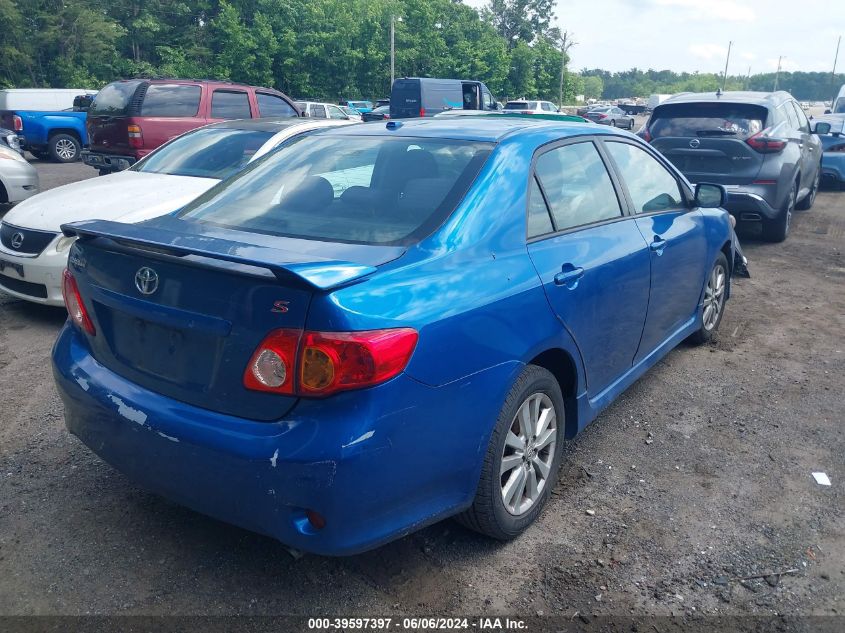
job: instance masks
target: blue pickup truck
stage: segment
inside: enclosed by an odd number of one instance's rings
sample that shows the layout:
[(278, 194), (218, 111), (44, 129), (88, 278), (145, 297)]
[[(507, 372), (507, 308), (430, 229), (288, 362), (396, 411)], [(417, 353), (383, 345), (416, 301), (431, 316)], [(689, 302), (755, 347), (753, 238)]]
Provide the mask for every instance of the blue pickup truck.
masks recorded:
[(0, 126), (14, 130), (21, 138), (21, 146), (39, 159), (52, 159), (61, 162), (72, 162), (79, 159), (82, 150), (88, 143), (86, 128), (87, 112), (70, 110), (64, 111), (6, 110), (0, 112)]

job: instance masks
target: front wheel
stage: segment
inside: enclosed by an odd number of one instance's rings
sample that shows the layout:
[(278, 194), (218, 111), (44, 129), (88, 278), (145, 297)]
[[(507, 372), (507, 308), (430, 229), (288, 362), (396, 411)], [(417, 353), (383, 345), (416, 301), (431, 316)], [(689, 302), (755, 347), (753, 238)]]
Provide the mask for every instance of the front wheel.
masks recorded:
[(704, 297), (699, 314), (699, 329), (692, 335), (691, 340), (695, 343), (705, 343), (710, 341), (720, 325), (723, 316), (727, 294), (727, 288), (729, 273), (728, 261), (724, 253), (720, 252), (715, 261), (708, 276), (704, 292)]
[(498, 540), (509, 540), (515, 538), (537, 519), (547, 501), (556, 482), (563, 449), (565, 415), (562, 392), (555, 378), (547, 369), (528, 364), (523, 370), (511, 389), (502, 408), (491, 437), (484, 460), (479, 484), (472, 507), (455, 518), (467, 527)]
[(74, 136), (67, 134), (56, 134), (50, 138), (48, 145), (50, 154), (54, 160), (63, 163), (73, 162), (79, 159), (81, 148), (79, 141)]

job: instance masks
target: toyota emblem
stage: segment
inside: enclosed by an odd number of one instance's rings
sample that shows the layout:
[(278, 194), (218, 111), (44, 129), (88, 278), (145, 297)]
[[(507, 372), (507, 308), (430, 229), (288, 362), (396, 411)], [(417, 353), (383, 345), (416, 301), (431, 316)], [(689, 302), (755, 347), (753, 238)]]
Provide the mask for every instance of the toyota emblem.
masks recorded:
[(24, 235), (20, 232), (16, 232), (11, 239), (11, 245), (13, 249), (18, 249), (22, 246), (24, 239)]
[(142, 267), (135, 273), (135, 285), (139, 292), (144, 295), (150, 295), (156, 292), (159, 284), (159, 278), (157, 273), (152, 269), (148, 267)]
[(700, 147), (700, 141), (698, 138), (694, 138), (689, 142), (689, 146), (694, 149), (696, 149)]

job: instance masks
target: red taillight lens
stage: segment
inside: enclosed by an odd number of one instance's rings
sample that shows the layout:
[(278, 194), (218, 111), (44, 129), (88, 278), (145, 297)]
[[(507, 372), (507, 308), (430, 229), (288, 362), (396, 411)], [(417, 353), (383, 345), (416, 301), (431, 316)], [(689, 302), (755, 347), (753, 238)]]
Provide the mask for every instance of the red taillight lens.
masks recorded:
[(261, 343), (254, 353), (248, 364), (244, 374), (244, 386), (250, 390), (264, 391), (282, 394), (294, 394), (296, 357), (302, 331), (292, 329), (281, 329), (270, 333)]
[(338, 391), (366, 387), (381, 383), (399, 374), (405, 367), (416, 345), (418, 334), (414, 329), (404, 328), (348, 333), (326, 333), (308, 332), (303, 336), (300, 378), (300, 390), (303, 395), (327, 395)]
[(12, 119), (13, 121), (13, 125), (14, 131), (19, 132), (23, 130), (23, 126), (22, 119), (19, 115), (13, 115)]
[(66, 308), (71, 319), (75, 325), (92, 336), (96, 336), (96, 331), (84, 305), (75, 280), (69, 270), (65, 269), (63, 273), (63, 296)]
[(638, 134), (644, 141), (649, 142), (651, 141), (653, 137), (646, 126), (644, 126)]
[(748, 138), (746, 142), (756, 151), (760, 153), (776, 153), (780, 152), (785, 148), (787, 141), (783, 139), (775, 138), (769, 136), (772, 128), (768, 128)]
[(417, 343), (418, 335), (411, 327), (357, 332), (304, 332), (290, 329), (276, 330), (266, 337), (252, 356), (244, 374), (244, 386), (249, 389), (283, 394), (322, 397), (341, 391), (373, 386), (393, 378), (404, 370)]
[(599, 114), (599, 119), (601, 120), (606, 118), (609, 116), (606, 114)]
[(421, 107), (419, 113), (419, 117), (425, 117), (425, 109)]
[(143, 148), (143, 138), (142, 131), (139, 125), (131, 124), (127, 126), (129, 145), (134, 148)]

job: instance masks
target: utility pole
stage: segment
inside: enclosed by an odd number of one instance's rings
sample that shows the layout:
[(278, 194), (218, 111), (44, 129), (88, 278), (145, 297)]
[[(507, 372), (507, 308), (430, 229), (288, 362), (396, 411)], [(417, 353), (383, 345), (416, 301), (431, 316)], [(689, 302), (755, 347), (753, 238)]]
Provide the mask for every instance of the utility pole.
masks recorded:
[(783, 57), (784, 56), (780, 56), (778, 62), (774, 83), (773, 91), (777, 91), (778, 90), (779, 80), (779, 75), (781, 68), (781, 64)]
[(729, 44), (725, 68), (722, 85), (722, 92), (724, 92), (726, 88), (726, 84), (728, 68), (730, 57), (731, 50), (732, 46), (732, 41), (729, 41)]
[(751, 70), (751, 66), (749, 66), (747, 74), (744, 85), (744, 89), (747, 90), (749, 89), (750, 81)]
[(397, 16), (391, 15), (390, 32), (390, 90), (392, 90), (392, 86), (395, 80), (395, 23), (398, 19), (400, 23), (402, 20), (401, 16)]
[(836, 98), (835, 89), (835, 83), (836, 69), (842, 36), (840, 35), (838, 39), (832, 73), (831, 78), (831, 94), (832, 92), (831, 109), (835, 106), (834, 102)]
[(577, 43), (574, 40), (567, 30), (563, 32), (562, 39), (562, 43), (561, 47), (562, 53), (562, 58), (559, 88), (559, 101), (558, 105), (561, 109), (563, 105), (563, 98), (567, 59), (568, 55), (568, 50)]

